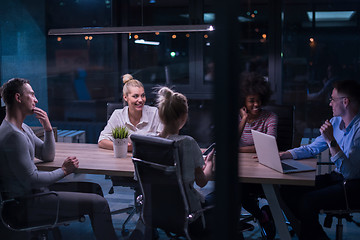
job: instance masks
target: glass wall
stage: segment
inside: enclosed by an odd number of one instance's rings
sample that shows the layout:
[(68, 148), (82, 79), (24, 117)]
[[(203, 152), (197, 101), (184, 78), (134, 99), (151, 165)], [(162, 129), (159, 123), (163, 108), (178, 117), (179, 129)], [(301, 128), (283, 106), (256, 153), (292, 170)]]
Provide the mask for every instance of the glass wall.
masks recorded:
[[(135, 26), (155, 26), (201, 24), (215, 24), (214, 6), (212, 1), (140, 1), (136, 0), (120, 1), (106, 1), (38, 0), (31, 5), (22, 0), (4, 1), (5, 8), (1, 8), (1, 83), (14, 76), (28, 77), (32, 82), (40, 100), (39, 105), (48, 111), (52, 121), (61, 128), (90, 129), (88, 142), (96, 142), (99, 132), (106, 123), (106, 102), (121, 102), (121, 76), (126, 73), (131, 73), (145, 84), (149, 104), (153, 103), (152, 88), (157, 85), (169, 85), (186, 94), (190, 101), (190, 107), (194, 114), (190, 119), (207, 118), (212, 110), (212, 88), (214, 77), (214, 32), (168, 32), (108, 34), (98, 35), (87, 34), (64, 36), (48, 36), (48, 29), (92, 27)], [(278, 1), (255, 0), (241, 2), (238, 17), (240, 40), (234, 57), (239, 59), (238, 73), (246, 71), (256, 71), (267, 77), (273, 89), (272, 104), (284, 104), (296, 106), (296, 145), (304, 135), (316, 128), (327, 118), (332, 116), (327, 100), (330, 90), (321, 91), (326, 84), (341, 79), (359, 77), (359, 7), (356, 0), (318, 0)], [(198, 129), (202, 130), (194, 136), (206, 143), (205, 139), (211, 139), (213, 124), (208, 122), (196, 125), (189, 121), (185, 132), (192, 134)], [(226, 46), (226, 41), (218, 47)], [(33, 125), (37, 121), (28, 121)]]
[[(121, 76), (126, 73), (130, 73), (137, 79), (143, 82), (147, 94), (148, 104), (153, 104), (153, 87), (160, 85), (165, 85), (174, 87), (188, 96), (191, 110), (190, 118), (197, 119), (199, 110), (205, 116), (210, 116), (212, 86), (210, 77), (214, 68), (211, 64), (211, 54), (207, 54), (207, 59), (203, 59), (203, 49), (210, 49), (210, 32), (169, 32), (133, 33), (111, 34), (99, 35), (91, 34), (60, 36), (46, 36), (47, 44), (47, 57), (49, 105), (49, 115), (56, 124), (62, 128), (70, 128), (81, 127), (93, 132), (93, 138), (88, 142), (97, 142), (95, 137), (106, 123), (106, 103), (121, 101), (122, 85)], [(183, 25), (204, 23), (202, 1), (193, 2), (185, 1), (174, 2), (162, 1), (93, 1), (87, 5), (81, 1), (63, 0), (65, 1), (48, 1), (46, 5), (46, 25), (47, 29), (94, 27), (143, 26)], [(198, 124), (187, 124), (184, 129), (185, 133), (196, 132), (192, 135), (205, 145), (212, 140), (211, 132), (213, 128), (212, 122), (207, 120), (200, 133)], [(205, 61), (210, 66), (204, 70)], [(198, 46), (203, 46), (200, 50)]]
[[(193, 136), (202, 148), (214, 141), (212, 115), (215, 111), (212, 100), (214, 89), (214, 49), (226, 48), (227, 41), (214, 43), (214, 32), (170, 32), (103, 34), (93, 34), (49, 36), (48, 29), (96, 27), (157, 26), (203, 24), (215, 24), (214, 0), (158, 0), (154, 1), (136, 0), (94, 0), (90, 1), (72, 0), (2, 0), (0, 11), (0, 78), (2, 83), (13, 77), (24, 77), (30, 80), (39, 101), (38, 106), (47, 111), (53, 126), (59, 129), (86, 130), (86, 143), (95, 143), (107, 120), (107, 102), (121, 102), (122, 83), (121, 76), (129, 72), (144, 83), (149, 105), (153, 104), (153, 86), (168, 85), (185, 94), (189, 100), (189, 120), (182, 133)], [(328, 102), (332, 83), (344, 79), (359, 79), (360, 61), (360, 5), (358, 0), (241, 0), (238, 12), (238, 31), (240, 39), (233, 54), (234, 61), (239, 58), (238, 73), (256, 71), (268, 79), (274, 92), (270, 104), (295, 105), (295, 133), (293, 146), (299, 146), (302, 138), (319, 136), (318, 127), (333, 115)], [(25, 122), (32, 126), (39, 125), (38, 119), (28, 118)], [(224, 131), (237, 131), (224, 125)], [(225, 82), (230, 79), (216, 79)]]
[(332, 112), (329, 106), (329, 98), (331, 94), (332, 87), (332, 83), (344, 79), (354, 79), (359, 80), (359, 6), (356, 1), (296, 1), (284, 1), (283, 6), (283, 34), (282, 38), (283, 42), (282, 52), (283, 58), (282, 97), (282, 102), (288, 104), (292, 104), (296, 106), (296, 123), (298, 138), (298, 142), (302, 136), (311, 137), (319, 134), (318, 129), (325, 120), (332, 118)]

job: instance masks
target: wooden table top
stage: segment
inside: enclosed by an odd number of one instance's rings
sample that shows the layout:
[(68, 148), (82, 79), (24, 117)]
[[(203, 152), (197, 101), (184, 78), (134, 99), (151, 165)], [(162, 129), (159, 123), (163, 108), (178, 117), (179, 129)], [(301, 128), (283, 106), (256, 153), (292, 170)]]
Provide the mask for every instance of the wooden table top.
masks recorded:
[[(239, 162), (238, 169), (240, 182), (251, 183), (264, 183), (273, 184), (296, 185), (304, 185), (311, 186), (315, 184), (315, 171), (302, 172), (296, 173), (289, 173), (285, 174), (278, 172), (263, 165), (259, 164), (258, 160), (252, 157), (256, 155), (252, 153), (239, 153)], [(298, 160), (303, 163), (315, 167), (316, 165), (316, 159), (306, 159), (302, 160)]]
[[(102, 174), (107, 175), (129, 177), (133, 177), (134, 173), (134, 167), (131, 158), (132, 154), (129, 152), (126, 158), (115, 158), (113, 151), (99, 148), (97, 144), (70, 143), (56, 142), (56, 147), (55, 160), (52, 162), (44, 163), (36, 159), (35, 162), (39, 170), (46, 171), (54, 170), (62, 166), (64, 160), (69, 156), (76, 156), (79, 160), (80, 164), (77, 173)], [(283, 184), (296, 185), (308, 185), (310, 186), (315, 184), (315, 171), (297, 173), (283, 174), (269, 168), (258, 163), (257, 159), (252, 158), (256, 154), (244, 153), (239, 153), (239, 178), (240, 182), (253, 183)], [(301, 161), (304, 163), (312, 166), (316, 166), (316, 159), (306, 159)]]
[(129, 152), (126, 158), (115, 158), (113, 150), (108, 150), (99, 148), (97, 144), (70, 143), (56, 142), (56, 147), (55, 158), (53, 162), (44, 163), (37, 159), (36, 158), (35, 162), (39, 170), (44, 171), (51, 171), (61, 167), (65, 159), (69, 156), (76, 156), (79, 160), (79, 167), (76, 172), (78, 173), (101, 174), (107, 175), (129, 177), (133, 177), (134, 173), (134, 167), (131, 158), (132, 154)]

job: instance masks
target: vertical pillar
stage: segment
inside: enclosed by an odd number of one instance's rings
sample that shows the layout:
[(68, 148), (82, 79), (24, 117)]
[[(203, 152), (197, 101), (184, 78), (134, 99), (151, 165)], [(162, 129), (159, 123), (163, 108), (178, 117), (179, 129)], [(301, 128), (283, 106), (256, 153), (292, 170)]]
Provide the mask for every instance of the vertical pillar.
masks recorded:
[(238, 147), (237, 129), (238, 115), (238, 72), (239, 66), (237, 52), (237, 48), (239, 41), (238, 34), (239, 30), (237, 18), (237, 14), (239, 11), (239, 0), (226, 0), (222, 1), (214, 1), (215, 7), (215, 81), (214, 110), (216, 146), (217, 153), (216, 158), (215, 197), (216, 195), (216, 230), (215, 239), (237, 239), (237, 224), (239, 217), (238, 200), (239, 196), (238, 179), (238, 155), (237, 151)]

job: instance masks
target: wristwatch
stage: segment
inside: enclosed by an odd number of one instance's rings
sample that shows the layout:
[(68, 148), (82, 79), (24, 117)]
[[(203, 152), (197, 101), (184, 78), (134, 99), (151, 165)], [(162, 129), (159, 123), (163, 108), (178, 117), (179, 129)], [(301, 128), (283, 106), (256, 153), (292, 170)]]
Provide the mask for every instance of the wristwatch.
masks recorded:
[(329, 142), (329, 147), (336, 147), (338, 145), (335, 139), (334, 139), (332, 140), (331, 140), (330, 144)]

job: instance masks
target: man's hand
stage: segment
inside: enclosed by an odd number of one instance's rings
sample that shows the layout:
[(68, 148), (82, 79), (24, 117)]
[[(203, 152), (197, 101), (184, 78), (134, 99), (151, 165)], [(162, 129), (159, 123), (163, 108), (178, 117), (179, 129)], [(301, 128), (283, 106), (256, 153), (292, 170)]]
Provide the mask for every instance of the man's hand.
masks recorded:
[(62, 166), (62, 170), (64, 171), (65, 175), (65, 176), (70, 174), (74, 172), (79, 166), (79, 160), (74, 156), (70, 157), (67, 157), (64, 162)]
[(39, 108), (35, 107), (33, 111), (35, 115), (35, 116), (39, 121), (43, 127), (44, 127), (45, 131), (52, 131), (52, 127), (47, 114), (46, 112)]
[(333, 127), (331, 123), (327, 120), (326, 120), (324, 124), (320, 127), (320, 131), (321, 135), (322, 135), (327, 143), (329, 143), (333, 140), (335, 139), (333, 135)]
[(281, 152), (279, 153), (280, 157), (281, 160), (286, 159), (292, 159), (293, 158), (292, 154), (288, 151), (284, 151), (286, 152)]

